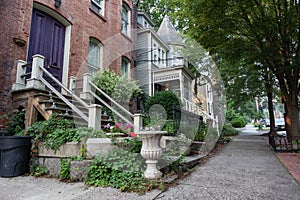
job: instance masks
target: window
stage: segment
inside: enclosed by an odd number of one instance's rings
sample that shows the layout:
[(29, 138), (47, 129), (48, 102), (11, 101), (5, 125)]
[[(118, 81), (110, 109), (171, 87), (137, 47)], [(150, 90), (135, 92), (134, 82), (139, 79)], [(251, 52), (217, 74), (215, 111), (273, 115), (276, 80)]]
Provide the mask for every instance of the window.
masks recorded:
[(157, 51), (156, 47), (157, 49), (156, 44), (153, 44), (153, 50), (152, 48), (153, 54), (153, 58), (152, 62), (156, 64), (157, 62)]
[(94, 38), (90, 38), (89, 43), (88, 60), (88, 73), (89, 73), (93, 74), (99, 70), (100, 70), (101, 66), (101, 62), (102, 50), (103, 45), (98, 40)]
[(104, 16), (104, 0), (91, 0), (91, 6), (92, 10), (93, 10), (97, 13), (103, 16)]
[(162, 62), (164, 65), (165, 61), (165, 53), (162, 49)]
[(158, 62), (160, 65), (161, 59), (161, 49), (159, 47), (158, 52)]
[(127, 34), (125, 35), (130, 36), (130, 10), (128, 6), (124, 3), (123, 2), (122, 11), (122, 33)]
[(121, 72), (122, 76), (125, 76), (126, 78), (130, 78), (130, 63), (129, 59), (128, 59), (124, 57), (122, 59), (122, 63)]

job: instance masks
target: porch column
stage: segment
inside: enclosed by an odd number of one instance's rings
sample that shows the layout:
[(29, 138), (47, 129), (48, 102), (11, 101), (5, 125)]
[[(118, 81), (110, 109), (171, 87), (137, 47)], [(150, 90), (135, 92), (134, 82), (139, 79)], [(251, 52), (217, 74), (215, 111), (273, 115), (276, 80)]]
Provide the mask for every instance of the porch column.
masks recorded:
[(44, 89), (45, 89), (45, 87), (41, 81), (40, 82), (39, 78), (43, 73), (39, 66), (40, 66), (44, 67), (44, 63), (45, 57), (41, 55), (38, 54), (33, 56), (32, 69), (31, 74), (31, 78), (27, 80), (27, 83), (26, 88)]
[(102, 106), (95, 104), (93, 104), (89, 106), (89, 116), (88, 127), (92, 128), (96, 130), (100, 130), (101, 128), (101, 118)]
[(142, 115), (140, 114), (134, 114), (134, 133), (136, 133), (136, 134), (141, 130), (142, 124)]
[(183, 86), (184, 82), (183, 78), (182, 73), (179, 73), (180, 88), (180, 98), (182, 103), (184, 98), (183, 97), (184, 93), (183, 88), (184, 90), (184, 84)]
[(90, 93), (89, 92), (91, 89), (91, 85), (90, 87), (89, 81), (93, 80), (92, 79), (92, 75), (90, 73), (86, 73), (84, 74), (83, 75), (83, 89), (81, 93), (80, 94), (80, 98), (88, 100), (92, 100), (92, 97)]
[(25, 77), (21, 77), (26, 73), (26, 67), (23, 66), (27, 63), (26, 62), (22, 60), (18, 60), (17, 63), (17, 69), (16, 78), (16, 82), (14, 82), (12, 87), (12, 91), (16, 91), (18, 90), (25, 89), (26, 86), (25, 81)]
[(76, 88), (76, 77), (72, 76), (70, 76), (69, 86), (69, 90), (73, 92), (74, 92), (73, 89)]

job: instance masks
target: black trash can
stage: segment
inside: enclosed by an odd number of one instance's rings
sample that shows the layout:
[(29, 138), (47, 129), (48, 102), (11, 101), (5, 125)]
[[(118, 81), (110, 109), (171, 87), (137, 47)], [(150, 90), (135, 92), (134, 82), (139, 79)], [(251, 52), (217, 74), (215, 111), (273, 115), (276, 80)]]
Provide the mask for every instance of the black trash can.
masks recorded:
[(30, 155), (32, 142), (31, 141), (31, 136), (0, 136), (0, 176), (3, 177), (13, 177), (22, 175), (26, 173), (29, 169)]

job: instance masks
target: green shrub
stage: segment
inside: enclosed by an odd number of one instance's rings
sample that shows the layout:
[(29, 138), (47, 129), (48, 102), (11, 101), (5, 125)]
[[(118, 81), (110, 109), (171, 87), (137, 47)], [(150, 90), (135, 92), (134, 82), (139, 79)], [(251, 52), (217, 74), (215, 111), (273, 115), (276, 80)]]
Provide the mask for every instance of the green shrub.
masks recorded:
[[(25, 122), (24, 124), (25, 118), (25, 113), (23, 111), (19, 111), (19, 112), (13, 114), (10, 118), (8, 122), (8, 126), (6, 128), (7, 132), (8, 130), (8, 135), (21, 135), (25, 128)], [(9, 117), (8, 114), (7, 117)]]
[(70, 178), (70, 166), (71, 160), (66, 158), (62, 158), (60, 161), (60, 178), (63, 180), (69, 180)]
[(147, 99), (145, 105), (145, 109), (148, 114), (150, 107), (156, 104), (163, 106), (167, 114), (167, 119), (173, 119), (173, 107), (176, 106), (180, 106), (180, 102), (178, 98), (174, 92), (170, 91), (162, 91), (155, 93), (155, 94)]
[(245, 127), (247, 123), (246, 122), (243, 118), (239, 117), (240, 118), (233, 118), (231, 121), (232, 126), (236, 128), (240, 128)]
[(142, 174), (145, 169), (144, 159), (139, 154), (131, 153), (127, 151), (121, 150), (113, 150), (105, 156), (98, 156), (93, 159), (89, 169), (88, 178), (87, 176), (86, 184), (91, 186), (110, 187), (116, 188), (122, 191), (132, 191), (140, 193), (144, 193), (154, 187), (158, 187), (159, 183), (151, 182), (144, 179)]
[[(106, 71), (101, 71), (95, 74), (92, 81), (95, 85), (102, 90), (116, 101), (119, 103), (129, 103), (130, 99), (139, 95), (143, 92), (142, 91), (137, 84), (137, 81), (129, 79), (124, 76), (120, 76), (116, 74), (117, 73), (111, 71), (105, 70)], [(98, 93), (99, 96), (103, 97), (104, 96)]]
[(136, 137), (134, 138), (127, 138), (120, 140), (118, 140), (114, 138), (112, 139), (112, 143), (125, 150), (133, 153), (140, 153), (142, 146), (142, 141), (141, 141)]
[(233, 127), (230, 123), (225, 123), (227, 124), (224, 124), (222, 131), (222, 136), (226, 137), (227, 136), (235, 136), (239, 134), (239, 131)]
[(39, 165), (33, 164), (35, 165), (30, 166), (30, 174), (36, 177), (44, 176), (49, 174), (49, 170), (43, 165)]
[(204, 121), (200, 121), (197, 132), (196, 133), (194, 140), (197, 141), (204, 141), (205, 136), (207, 132), (207, 127)]
[(167, 120), (163, 128), (162, 129), (163, 131), (167, 131), (169, 136), (174, 136), (176, 134), (174, 128), (174, 124), (173, 120)]
[(55, 115), (48, 120), (37, 122), (30, 127), (26, 130), (26, 134), (32, 136), (35, 141), (39, 141), (44, 142), (45, 147), (49, 149), (55, 150), (59, 149), (61, 145), (67, 142), (77, 142), (81, 141), (85, 142), (88, 137), (107, 137), (102, 131), (98, 131), (88, 128), (75, 128), (74, 122), (70, 120), (59, 117)]

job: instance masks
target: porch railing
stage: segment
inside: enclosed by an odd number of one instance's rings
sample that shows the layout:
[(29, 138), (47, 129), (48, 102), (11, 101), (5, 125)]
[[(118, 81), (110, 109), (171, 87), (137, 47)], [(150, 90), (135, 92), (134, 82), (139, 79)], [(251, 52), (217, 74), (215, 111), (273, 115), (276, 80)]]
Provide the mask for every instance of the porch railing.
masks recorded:
[[(139, 131), (141, 126), (142, 126), (142, 118), (140, 114), (134, 114), (130, 112), (125, 108), (108, 95), (102, 90), (95, 85), (91, 80), (92, 80), (92, 75), (89, 73), (87, 73), (83, 75), (82, 83), (83, 89), (80, 95), (81, 98), (87, 99), (91, 100), (93, 98), (97, 99), (100, 102), (106, 107), (109, 109), (117, 116), (122, 120), (129, 124), (133, 124), (134, 126), (134, 132), (138, 132)], [(98, 92), (106, 98), (106, 100), (103, 100), (100, 96), (96, 94)], [(111, 104), (111, 105), (106, 101), (107, 100), (112, 103)], [(133, 123), (132, 121), (133, 118)]]
[[(13, 85), (12, 91), (17, 91), (25, 89), (38, 89), (45, 90), (47, 86), (47, 88), (54, 93), (66, 104), (77, 114), (85, 121), (88, 122), (88, 126), (95, 129), (101, 129), (101, 107), (95, 104), (89, 105), (75, 94), (65, 86), (58, 80), (49, 72), (44, 68), (44, 63), (45, 57), (41, 55), (34, 55), (32, 64), (31, 69), (30, 78), (27, 78), (28, 74), (26, 68), (27, 66), (25, 61), (18, 61), (17, 68), (17, 74), (16, 81)], [(61, 94), (61, 92), (54, 88), (43, 76), (44, 74), (57, 84), (64, 92), (72, 96), (72, 98), (81, 104), (83, 108), (88, 109), (88, 116), (82, 112), (79, 108), (69, 101), (65, 96)]]
[(183, 102), (184, 108), (186, 111), (194, 113), (198, 115), (203, 116), (203, 120), (207, 122), (209, 120), (213, 121), (212, 122), (212, 127), (217, 128), (219, 134), (220, 134), (219, 129), (218, 118), (216, 115), (215, 118), (204, 111), (198, 106), (194, 103), (190, 101), (185, 98), (183, 98)]

